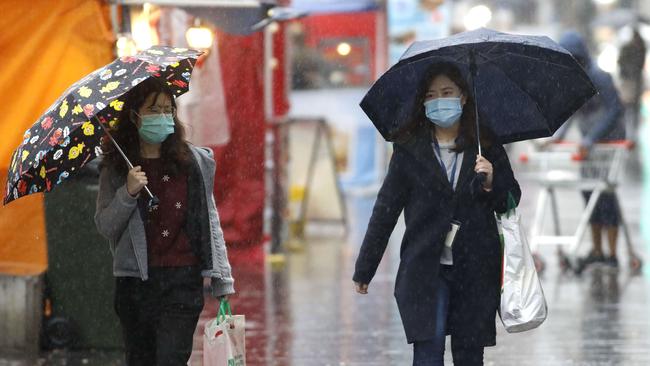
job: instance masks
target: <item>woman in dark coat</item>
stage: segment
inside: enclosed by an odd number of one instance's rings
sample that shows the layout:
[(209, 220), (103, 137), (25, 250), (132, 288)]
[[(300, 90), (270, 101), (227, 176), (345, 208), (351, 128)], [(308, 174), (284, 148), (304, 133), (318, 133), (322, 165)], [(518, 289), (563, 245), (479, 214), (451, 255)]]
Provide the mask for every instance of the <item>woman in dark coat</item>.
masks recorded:
[[(353, 278), (358, 293), (366, 294), (398, 218), (404, 209), (406, 229), (401, 246), (401, 260), (396, 279), (395, 294), (408, 342), (414, 344), (414, 365), (444, 365), (445, 335), (450, 334), (452, 338), (452, 353), (455, 365), (483, 365), (483, 347), (496, 345), (495, 318), (500, 299), (501, 249), (494, 213), (506, 211), (508, 192), (519, 202), (521, 193), (503, 146), (489, 141), (489, 131), (480, 131), (483, 156), (479, 156), (476, 141), (474, 103), (468, 87), (457, 67), (449, 64), (435, 64), (422, 84), (412, 123), (400, 134), (383, 184), (379, 192), (357, 261)], [(445, 243), (453, 221), (459, 228), (451, 245)]]

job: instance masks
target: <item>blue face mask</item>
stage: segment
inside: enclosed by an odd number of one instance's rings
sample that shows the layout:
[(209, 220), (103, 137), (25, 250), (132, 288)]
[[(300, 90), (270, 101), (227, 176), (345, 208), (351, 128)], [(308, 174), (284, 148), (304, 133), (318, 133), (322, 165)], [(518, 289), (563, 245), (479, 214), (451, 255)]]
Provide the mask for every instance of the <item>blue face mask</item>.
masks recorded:
[(455, 98), (438, 98), (427, 101), (424, 104), (426, 116), (430, 121), (440, 127), (445, 128), (451, 127), (455, 123), (457, 122), (462, 114), (461, 98), (457, 97)]
[(143, 115), (141, 118), (141, 126), (139, 129), (139, 136), (146, 142), (152, 144), (159, 144), (165, 141), (169, 135), (175, 132), (174, 125), (174, 120), (172, 114), (153, 114), (151, 115)]

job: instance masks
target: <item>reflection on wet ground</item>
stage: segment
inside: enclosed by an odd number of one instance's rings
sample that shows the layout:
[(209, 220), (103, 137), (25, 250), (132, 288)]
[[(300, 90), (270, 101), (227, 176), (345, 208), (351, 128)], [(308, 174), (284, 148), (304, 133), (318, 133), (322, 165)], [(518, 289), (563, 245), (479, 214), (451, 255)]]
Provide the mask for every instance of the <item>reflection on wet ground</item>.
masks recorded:
[[(405, 365), (411, 362), (411, 348), (406, 343), (393, 296), (393, 282), (399, 259), (399, 240), (403, 231), (403, 223), (396, 230), (368, 296), (355, 295), (350, 281), (354, 261), (372, 206), (372, 199), (351, 199), (348, 206), (353, 220), (347, 240), (333, 235), (313, 236), (305, 243), (304, 252), (291, 254), (286, 268), (278, 271), (263, 270), (249, 261), (250, 255), (235, 254), (235, 258), (243, 258), (243, 263), (232, 263), (237, 272), (239, 294), (233, 301), (235, 308), (249, 318), (248, 349), (249, 365)], [(626, 267), (627, 253), (621, 248), (621, 270), (617, 272), (605, 267), (591, 267), (580, 277), (560, 272), (554, 256), (555, 247), (542, 247), (540, 253), (547, 263), (547, 269), (542, 278), (550, 310), (548, 321), (537, 330), (521, 334), (506, 334), (499, 323), (498, 346), (486, 350), (486, 365), (650, 365), (650, 317), (648, 297), (650, 286), (647, 275), (632, 276)], [(638, 187), (632, 185), (623, 192), (624, 207), (634, 233), (633, 238), (638, 241), (638, 205), (634, 201)], [(520, 207), (524, 219), (532, 213), (536, 191), (532, 186)], [(561, 203), (569, 207), (582, 204), (580, 195), (561, 191)], [(568, 214), (565, 224), (571, 226), (581, 212)], [(587, 250), (586, 242), (581, 249)]]
[[(249, 339), (249, 364), (254, 365), (403, 365), (411, 363), (411, 348), (406, 342), (393, 296), (394, 279), (399, 259), (399, 241), (404, 228), (402, 224), (396, 229), (383, 261), (366, 297), (355, 294), (350, 280), (355, 257), (372, 207), (372, 199), (351, 199), (348, 206), (353, 220), (348, 238), (326, 237), (310, 237), (303, 253), (291, 254), (287, 267), (281, 271), (267, 271), (266, 275), (254, 280), (259, 289), (251, 292), (242, 291), (235, 301), (236, 307), (254, 320)], [(498, 323), (498, 346), (486, 349), (486, 365), (650, 365), (650, 283), (648, 275), (632, 275), (627, 266), (627, 253), (621, 243), (619, 254), (622, 268), (616, 272), (605, 266), (593, 266), (580, 276), (561, 273), (556, 262), (554, 247), (541, 247), (539, 252), (548, 264), (542, 279), (550, 309), (548, 321), (535, 331), (518, 334), (506, 334)], [(637, 249), (644, 254), (638, 233), (638, 185), (630, 184), (622, 193), (623, 204)], [(536, 190), (522, 182), (527, 195), (520, 208), (524, 219), (533, 213)], [(578, 192), (560, 192), (561, 206), (582, 207), (582, 199)], [(571, 226), (577, 221), (580, 211), (567, 215), (564, 225)], [(251, 287), (240, 279), (240, 290)], [(587, 240), (581, 247), (582, 253), (588, 249)]]
[[(320, 229), (306, 241), (303, 252), (290, 254), (285, 268), (273, 270), (265, 262), (261, 250), (238, 248), (230, 251), (238, 294), (232, 300), (234, 312), (247, 316), (247, 361), (250, 366), (263, 365), (408, 365), (411, 361), (411, 347), (407, 345), (393, 296), (394, 279), (399, 259), (399, 241), (404, 228), (402, 223), (397, 227), (380, 268), (366, 296), (356, 295), (351, 280), (355, 256), (364, 233), (374, 197), (349, 199), (350, 233), (346, 239), (339, 235), (340, 230)], [(554, 256), (555, 248), (546, 246), (539, 251), (547, 262), (547, 269), (542, 279), (549, 306), (549, 318), (539, 329), (521, 334), (506, 334), (498, 323), (498, 346), (486, 349), (486, 365), (594, 365), (650, 365), (650, 279), (646, 268), (645, 275), (631, 276), (625, 264), (627, 260), (625, 249), (621, 248), (621, 270), (616, 272), (604, 267), (589, 268), (581, 277), (560, 272)], [(59, 351), (44, 355), (38, 360), (27, 360), (23, 357), (0, 356), (0, 365), (123, 365), (117, 352), (65, 352)], [(638, 186), (633, 184), (621, 191), (624, 207), (639, 249)], [(217, 302), (208, 299), (197, 333), (192, 365), (199, 365), (202, 324), (217, 312)], [(525, 220), (533, 213), (536, 189), (522, 181), (525, 194), (520, 211)], [(583, 204), (579, 194), (564, 192), (559, 202), (570, 206)], [(564, 221), (569, 227), (577, 220), (577, 212)]]

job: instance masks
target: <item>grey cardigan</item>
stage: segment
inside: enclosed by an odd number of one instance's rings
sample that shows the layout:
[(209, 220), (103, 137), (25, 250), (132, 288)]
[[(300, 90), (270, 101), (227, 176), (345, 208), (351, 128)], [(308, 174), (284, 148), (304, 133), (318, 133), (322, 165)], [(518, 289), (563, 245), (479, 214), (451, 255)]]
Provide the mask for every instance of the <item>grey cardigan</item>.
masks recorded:
[[(138, 200), (127, 193), (126, 186), (126, 176), (119, 176), (112, 168), (101, 169), (95, 217), (94, 217), (98, 232), (108, 239), (113, 257), (113, 274), (117, 277), (140, 277), (143, 281), (148, 279), (147, 245), (144, 224), (138, 206)], [(216, 166), (211, 149), (190, 146), (193, 157), (202, 179), (199, 183), (204, 194), (201, 198), (201, 217), (206, 217), (206, 235), (201, 236), (201, 253), (205, 253), (202, 259), (202, 276), (210, 278), (212, 295), (217, 297), (234, 293), (234, 281), (231, 274), (231, 268), (228, 260), (226, 247), (213, 194), (213, 189)]]

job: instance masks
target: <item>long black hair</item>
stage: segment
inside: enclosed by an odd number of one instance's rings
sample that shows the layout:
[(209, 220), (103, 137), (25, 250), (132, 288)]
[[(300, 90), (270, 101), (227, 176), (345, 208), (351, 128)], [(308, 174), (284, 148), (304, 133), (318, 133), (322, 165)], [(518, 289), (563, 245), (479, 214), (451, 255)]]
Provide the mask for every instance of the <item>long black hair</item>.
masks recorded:
[[(435, 130), (434, 124), (429, 121), (425, 115), (424, 102), (426, 98), (426, 94), (431, 83), (437, 76), (444, 75), (457, 85), (466, 99), (460, 119), (459, 136), (456, 146), (453, 150), (458, 152), (463, 151), (470, 146), (476, 145), (476, 124), (475, 103), (473, 95), (467, 82), (458, 68), (450, 63), (442, 62), (432, 64), (419, 85), (411, 114), (405, 126), (395, 133), (392, 140), (398, 143), (403, 143), (408, 141), (416, 134), (424, 133), (429, 134)], [(481, 145), (488, 148), (494, 140), (492, 132), (480, 125), (480, 137)]]
[[(173, 95), (167, 87), (157, 80), (151, 78), (142, 82), (120, 99), (124, 102), (116, 124), (111, 130), (113, 136), (134, 166), (139, 165), (142, 161), (140, 146), (140, 138), (137, 127), (133, 119), (134, 113), (140, 109), (149, 95), (154, 94), (153, 104), (162, 93), (168, 95), (175, 111), (176, 103)], [(166, 171), (172, 175), (176, 175), (187, 167), (191, 159), (189, 147), (185, 139), (185, 128), (174, 114), (174, 132), (161, 144), (161, 158)], [(102, 142), (102, 148), (103, 156), (102, 165), (110, 166), (120, 174), (125, 174), (129, 171), (126, 162), (116, 149), (109, 138), (105, 136)]]

